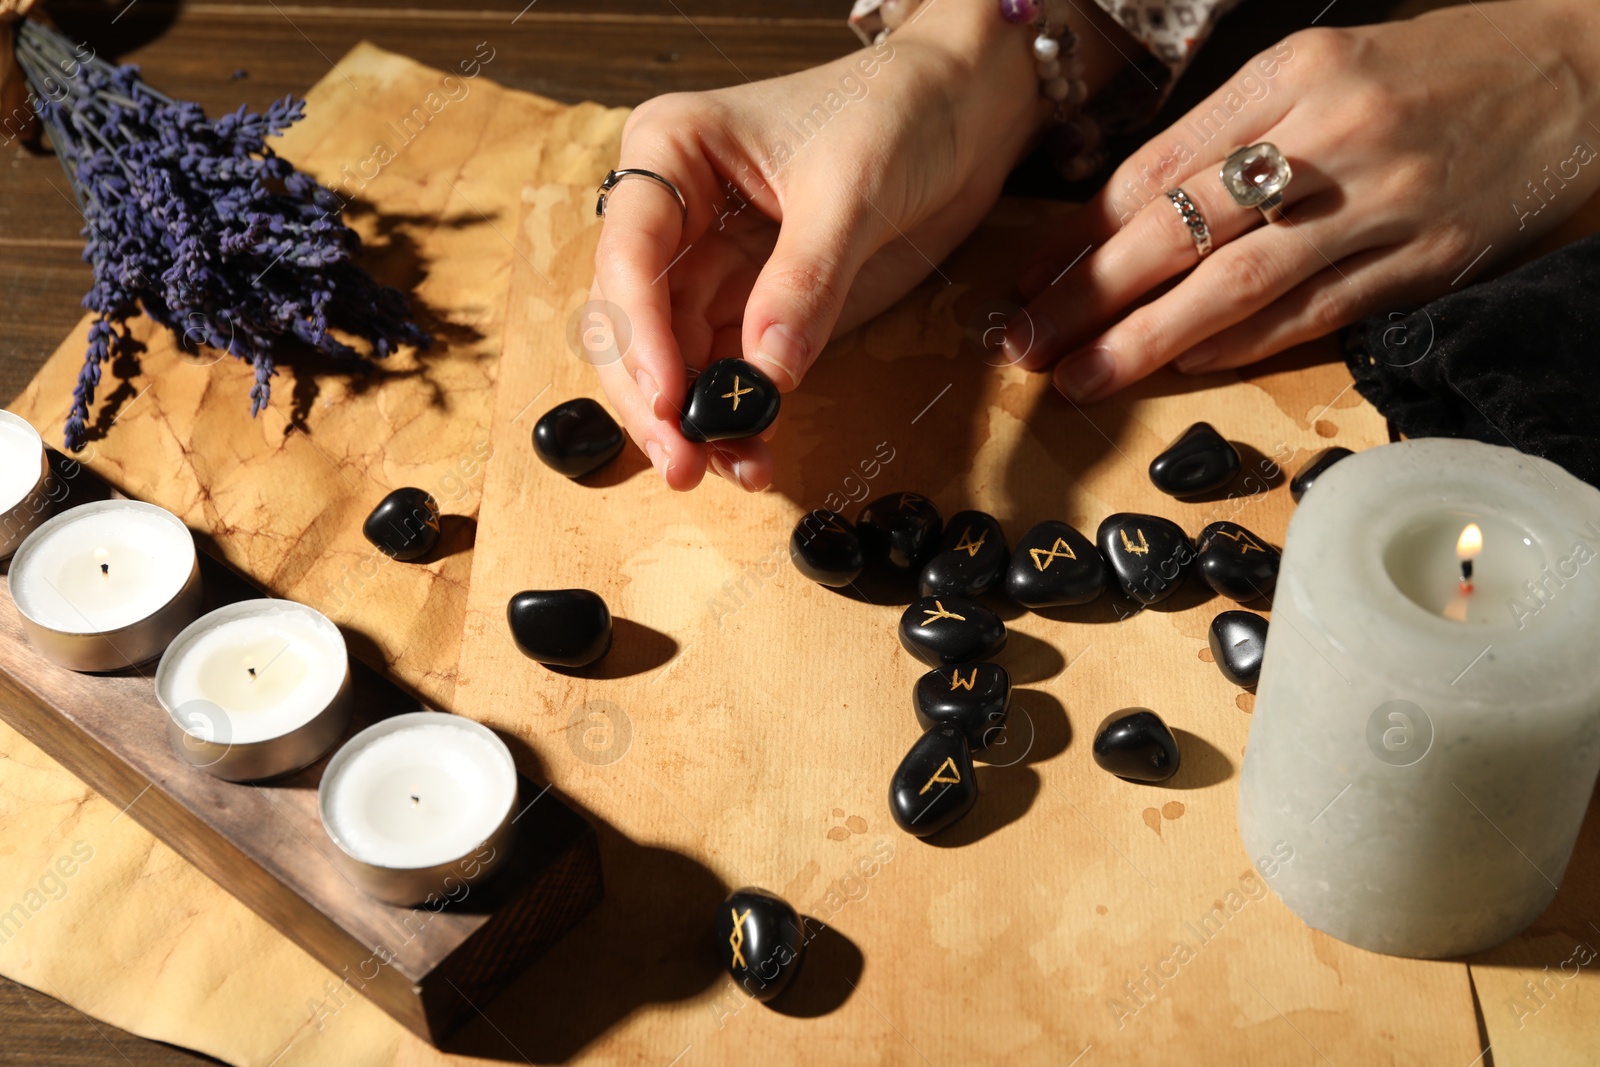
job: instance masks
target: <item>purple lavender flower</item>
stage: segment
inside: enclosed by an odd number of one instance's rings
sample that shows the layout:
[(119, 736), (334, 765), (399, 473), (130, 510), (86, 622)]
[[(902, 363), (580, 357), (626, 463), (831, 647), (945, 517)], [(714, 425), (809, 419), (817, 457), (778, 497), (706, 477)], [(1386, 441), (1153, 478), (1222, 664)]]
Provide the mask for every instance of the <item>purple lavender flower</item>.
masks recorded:
[(265, 144), (303, 116), (303, 102), (287, 97), (258, 114), (241, 108), (212, 122), (195, 103), (172, 100), (144, 83), (136, 66), (114, 66), (90, 57), (49, 27), (25, 20), (18, 33), (18, 58), (38, 99), (38, 111), (84, 213), (85, 260), (93, 267), (94, 281), (82, 304), (96, 314), (64, 433), (66, 448), (80, 451), (102, 366), (129, 348), (126, 320), (142, 311), (189, 344), (207, 344), (251, 364), (255, 373), (250, 395), (252, 418), (269, 403), (278, 345), (301, 344), (332, 358), (358, 360), (364, 353), (334, 336), (334, 330), (365, 341), (373, 358), (383, 358), (402, 344), (428, 348), (432, 338), (412, 322), (404, 294), (378, 284), (352, 260), (362, 247), (358, 235), (339, 220), (340, 198), (278, 156)]

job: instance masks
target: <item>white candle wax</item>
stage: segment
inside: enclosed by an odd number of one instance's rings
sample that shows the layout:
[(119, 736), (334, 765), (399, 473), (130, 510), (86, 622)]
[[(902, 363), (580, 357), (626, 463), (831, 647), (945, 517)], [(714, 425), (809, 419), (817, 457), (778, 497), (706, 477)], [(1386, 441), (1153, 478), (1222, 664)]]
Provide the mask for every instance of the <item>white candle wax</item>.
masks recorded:
[[(346, 645), (336, 626), (310, 607), (288, 601), (262, 598), (228, 605), (199, 618), (176, 638), (163, 656), (155, 678), (158, 698), (184, 729), (200, 740), (234, 745), (253, 744), (284, 736), (307, 725), (333, 703), (346, 683), (349, 671)], [(213, 709), (221, 714), (221, 721), (213, 721)]]
[(147, 618), (172, 601), (188, 580), (197, 560), (192, 537), (180, 521), (160, 508), (138, 502), (113, 500), (83, 505), (55, 517), (34, 531), (16, 554), (10, 573), (11, 594), (19, 610), (40, 625), (69, 635), (112, 632)]
[(29, 423), (10, 412), (0, 411), (0, 557), (10, 555), (40, 520), (48, 503), (39, 491), (47, 473), (46, 453), (41, 437)]
[(421, 711), (384, 720), (356, 735), (331, 759), (320, 788), (323, 822), (331, 838), (352, 858), (374, 867), (397, 869), (430, 868), (460, 860), (494, 835), (507, 820), (516, 797), (517, 781), (513, 760), (504, 743), (485, 727), (458, 716)]
[[(1548, 905), (1564, 872), (1600, 766), (1600, 678), (1593, 649), (1600, 594), (1600, 493), (1545, 460), (1477, 442), (1426, 439), (1385, 446), (1349, 457), (1327, 471), (1300, 503), (1287, 536), (1239, 792), (1240, 833), (1251, 855), (1287, 842), (1296, 856), (1273, 880), (1273, 889), (1307, 924), (1360, 947), (1410, 957), (1456, 957), (1495, 945), (1530, 924)], [(1456, 546), (1471, 523), (1483, 535), (1467, 591)]]

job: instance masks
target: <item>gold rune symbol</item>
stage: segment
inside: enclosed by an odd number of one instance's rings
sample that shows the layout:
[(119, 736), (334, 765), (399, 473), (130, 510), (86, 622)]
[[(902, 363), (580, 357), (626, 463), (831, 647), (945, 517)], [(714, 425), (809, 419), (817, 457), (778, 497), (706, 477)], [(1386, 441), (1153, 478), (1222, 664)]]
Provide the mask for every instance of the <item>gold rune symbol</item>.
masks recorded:
[(965, 617), (951, 612), (943, 608), (942, 603), (936, 599), (936, 610), (924, 609), (926, 617), (923, 626), (939, 619), (949, 619), (965, 621)]
[[(925, 794), (935, 783), (959, 784), (961, 780), (959, 772), (952, 757), (947, 757), (919, 792), (919, 796)], [(943, 776), (947, 768), (951, 777)]]
[(1042, 571), (1046, 570), (1052, 561), (1057, 558), (1067, 558), (1076, 560), (1076, 555), (1065, 540), (1058, 537), (1048, 551), (1034, 547), (1029, 551), (1037, 570)]
[(897, 510), (907, 510), (909, 506), (914, 508), (914, 504), (908, 505), (908, 501), (915, 499), (920, 499), (917, 494), (907, 493), (902, 493), (897, 504)]
[(733, 953), (732, 965), (747, 969), (749, 965), (742, 954), (742, 946), (744, 942), (743, 924), (750, 914), (748, 907), (741, 916), (736, 908), (732, 908), (733, 928), (729, 938), (729, 943)]
[(972, 691), (975, 684), (977, 672), (975, 666), (971, 671), (970, 677), (964, 681), (960, 678), (959, 670), (953, 670), (952, 675), (951, 692), (959, 687), (968, 691)]
[(736, 411), (742, 396), (754, 391), (754, 387), (746, 387), (741, 389), (739, 385), (739, 376), (735, 375), (733, 381), (733, 389), (730, 393), (721, 394), (722, 398), (730, 398), (733, 400), (732, 409)]
[(962, 537), (955, 546), (953, 550), (958, 551), (964, 550), (968, 552), (969, 558), (973, 558), (985, 543), (988, 531), (984, 530), (976, 542), (971, 541), (970, 537), (971, 527), (969, 526), (964, 531)]
[(824, 528), (843, 534), (848, 532), (839, 523), (839, 519), (836, 517), (827, 522)]
[(1139, 539), (1139, 543), (1136, 547), (1128, 537), (1125, 530), (1119, 530), (1125, 550), (1134, 554), (1148, 554), (1150, 549), (1142, 529), (1135, 529)]
[(1264, 552), (1264, 548), (1253, 539), (1248, 532), (1242, 529), (1235, 533), (1231, 533), (1223, 529), (1219, 529), (1214, 531), (1217, 536), (1227, 537), (1238, 544), (1241, 556), (1252, 550)]

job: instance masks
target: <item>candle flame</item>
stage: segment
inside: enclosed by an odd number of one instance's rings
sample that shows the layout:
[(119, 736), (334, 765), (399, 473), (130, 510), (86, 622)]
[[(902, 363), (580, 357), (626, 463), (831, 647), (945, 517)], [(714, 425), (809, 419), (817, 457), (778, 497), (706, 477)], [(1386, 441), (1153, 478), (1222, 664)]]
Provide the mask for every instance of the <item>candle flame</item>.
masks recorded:
[(1481, 552), (1483, 542), (1481, 529), (1477, 523), (1470, 523), (1463, 530), (1458, 540), (1457, 551), (1458, 559), (1464, 561), (1472, 560)]

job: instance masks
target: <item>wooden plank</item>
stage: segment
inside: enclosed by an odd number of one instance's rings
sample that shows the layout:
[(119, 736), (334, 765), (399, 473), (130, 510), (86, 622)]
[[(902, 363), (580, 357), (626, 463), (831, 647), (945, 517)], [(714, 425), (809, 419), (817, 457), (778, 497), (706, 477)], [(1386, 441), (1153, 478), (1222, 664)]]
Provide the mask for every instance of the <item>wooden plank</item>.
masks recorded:
[[(831, 345), (782, 415), (774, 489), (752, 497), (720, 482), (674, 495), (631, 453), (595, 486), (557, 477), (531, 455), (522, 407), (548, 387), (537, 407), (599, 390), (554, 329), (587, 294), (595, 227), (582, 210), (582, 190), (534, 188), (522, 232), (532, 263), (516, 266), (456, 699), (471, 715), (526, 737), (554, 781), (625, 833), (685, 853), (727, 885), (762, 884), (829, 924), (842, 949), (816, 942), (818, 967), (798, 979), (829, 1010), (811, 1019), (749, 1005), (727, 979), (680, 986), (675, 1004), (615, 1021), (573, 997), (565, 1037), (522, 1024), (508, 1004), (489, 1016), (519, 1048), (572, 1046), (611, 1062), (667, 1058), (689, 1046), (705, 1062), (780, 1061), (801, 1044), (820, 1058), (869, 1047), (880, 1061), (1067, 1063), (1090, 1047), (1096, 1062), (1433, 1062), (1468, 1062), (1480, 1050), (1465, 966), (1375, 957), (1310, 931), (1268, 894), (1236, 839), (1234, 785), (1250, 704), (1204, 658), (1206, 626), (1221, 605), (1192, 590), (1177, 605), (1117, 621), (1114, 601), (1043, 615), (1007, 611), (1012, 641), (1002, 659), (1018, 682), (1007, 745), (979, 772), (979, 805), (942, 843), (911, 840), (890, 822), (884, 798), (890, 772), (918, 732), (907, 695), (920, 671), (893, 637), (900, 605), (864, 603), (804, 581), (786, 560), (788, 533), (798, 515), (829, 500), (911, 489), (931, 494), (945, 513), (974, 506), (996, 513), (1013, 539), (1033, 520), (1060, 517), (1090, 531), (1110, 510), (1146, 510), (1173, 517), (1190, 530), (1226, 515), (1280, 542), (1292, 507), (1286, 488), (1199, 505), (1163, 497), (1144, 476), (1147, 459), (1198, 416), (1283, 463), (1332, 441), (1363, 448), (1386, 440), (1382, 420), (1352, 394), (1343, 365), (1309, 356), (1196, 381), (1160, 374), (1121, 397), (1079, 412), (1058, 398), (1044, 377), (987, 367), (961, 336), (983, 302), (1002, 296), (1015, 249), (1062, 212), (1004, 201), (941, 273), (880, 318)], [(557, 676), (521, 658), (504, 635), (504, 602), (518, 588), (592, 587), (627, 624), (603, 671)], [(1088, 740), (1102, 715), (1129, 704), (1157, 707), (1180, 732), (1185, 768), (1168, 788), (1122, 783), (1092, 765)], [(616, 974), (604, 930), (550, 954), (578, 988), (603, 981), (630, 1003), (650, 978)], [(626, 951), (661, 959), (683, 934), (632, 930)], [(718, 889), (707, 886), (681, 920), (708, 938)], [(606, 856), (608, 879), (636, 881), (627, 856)], [(589, 744), (604, 737), (632, 739), (619, 752)], [(1193, 957), (1173, 964), (1174, 943), (1186, 942)], [(1209, 937), (1194, 931), (1220, 907)]]
[(104, 1023), (96, 1023), (69, 1005), (0, 976), (0, 1032), (4, 1032), (7, 1058), (34, 1067), (195, 1067), (222, 1062), (194, 1052), (150, 1041)]
[[(318, 814), (316, 788), (328, 759), (266, 785), (225, 782), (185, 763), (169, 750), (166, 714), (156, 699), (149, 666), (108, 675), (83, 675), (47, 662), (28, 644), (8, 591), (0, 593), (0, 716), (336, 973), (355, 976), (355, 987), (412, 1031), (435, 1043), (473, 1012), (473, 1001), (489, 998), (592, 908), (601, 896), (599, 859), (593, 830), (558, 797), (522, 779), (522, 809), (505, 869), (460, 900), (442, 908), (404, 909), (372, 900), (339, 872)], [(416, 701), (361, 663), (352, 663), (352, 721), (345, 737), (387, 716), (421, 709)], [(262, 595), (240, 577), (201, 554), (206, 610)], [(63, 507), (108, 497), (107, 487), (84, 468), (52, 454), (60, 484), (68, 487)], [(384, 961), (368, 975), (365, 963)]]

